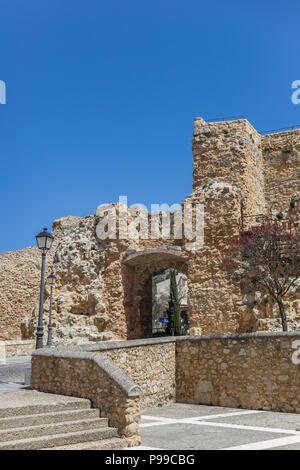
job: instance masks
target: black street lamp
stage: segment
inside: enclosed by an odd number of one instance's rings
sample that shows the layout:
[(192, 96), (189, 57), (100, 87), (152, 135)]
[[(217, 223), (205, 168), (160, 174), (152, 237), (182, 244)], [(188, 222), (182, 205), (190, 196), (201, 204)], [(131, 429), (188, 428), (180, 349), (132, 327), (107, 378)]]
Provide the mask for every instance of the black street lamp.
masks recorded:
[(52, 272), (47, 278), (48, 283), (50, 286), (50, 304), (49, 315), (48, 334), (47, 347), (51, 347), (52, 345), (52, 303), (53, 291), (53, 287), (56, 281), (56, 277), (54, 273)]
[(43, 348), (43, 333), (44, 335), (43, 326), (43, 312), (44, 296), (45, 278), (45, 274), (46, 254), (50, 249), (52, 245), (54, 238), (48, 231), (47, 233), (47, 228), (44, 228), (43, 232), (41, 232), (36, 236), (37, 244), (38, 248), (42, 251), (42, 259), (41, 276), (40, 291), (39, 314), (37, 331), (36, 336), (37, 337), (36, 342), (36, 349)]

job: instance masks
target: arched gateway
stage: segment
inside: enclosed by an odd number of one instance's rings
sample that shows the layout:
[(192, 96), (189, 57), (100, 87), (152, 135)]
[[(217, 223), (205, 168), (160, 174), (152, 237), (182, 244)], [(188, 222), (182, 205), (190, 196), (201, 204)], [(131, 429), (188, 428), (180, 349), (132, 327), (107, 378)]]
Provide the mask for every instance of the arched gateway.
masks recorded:
[(128, 339), (148, 337), (152, 336), (152, 274), (162, 269), (173, 268), (188, 276), (188, 258), (181, 252), (181, 247), (171, 246), (164, 247), (152, 248), (137, 251), (124, 257), (122, 263), (123, 265), (122, 274), (124, 286), (124, 298), (125, 314), (127, 323)]

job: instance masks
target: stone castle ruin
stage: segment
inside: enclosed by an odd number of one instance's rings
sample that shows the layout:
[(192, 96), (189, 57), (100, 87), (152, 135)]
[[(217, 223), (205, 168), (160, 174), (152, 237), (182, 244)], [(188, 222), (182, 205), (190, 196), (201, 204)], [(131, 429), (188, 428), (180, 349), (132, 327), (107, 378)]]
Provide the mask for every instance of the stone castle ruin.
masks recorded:
[[(270, 219), (280, 219), (288, 230), (299, 230), (300, 212), (300, 129), (261, 136), (246, 119), (208, 123), (197, 117), (194, 126), (193, 153), (194, 158), (193, 191), (183, 202), (204, 205), (204, 245), (196, 251), (189, 250), (187, 238), (176, 239), (171, 230), (170, 239), (113, 239), (99, 240), (95, 231), (100, 217), (96, 214), (82, 218), (68, 217), (54, 221), (53, 226), (55, 242), (47, 258), (49, 273), (52, 267), (58, 279), (54, 289), (54, 338), (56, 342), (77, 343), (115, 339), (133, 339), (149, 337), (152, 333), (152, 274), (162, 269), (174, 268), (188, 277), (188, 306), (191, 335), (250, 332), (264, 330), (281, 330), (281, 324), (277, 308), (269, 298), (245, 294), (239, 285), (232, 285), (221, 267), (222, 254), (234, 236), (241, 231)], [(40, 254), (36, 247), (0, 255), (0, 340), (24, 340), (34, 338), (38, 309), (40, 269)], [(292, 291), (287, 303), (289, 329), (300, 329), (300, 286)], [(45, 311), (45, 327), (49, 307), (48, 291), (46, 292)], [(121, 206), (116, 203), (115, 208), (118, 216)]]

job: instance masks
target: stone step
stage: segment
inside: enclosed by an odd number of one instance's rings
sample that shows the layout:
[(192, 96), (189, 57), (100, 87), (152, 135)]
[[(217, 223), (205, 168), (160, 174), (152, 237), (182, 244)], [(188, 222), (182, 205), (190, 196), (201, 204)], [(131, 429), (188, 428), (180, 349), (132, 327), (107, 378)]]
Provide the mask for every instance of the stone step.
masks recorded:
[(22, 439), (31, 438), (42, 436), (49, 436), (57, 434), (77, 432), (78, 431), (86, 431), (95, 429), (99, 429), (101, 427), (107, 427), (109, 421), (105, 418), (100, 418), (96, 419), (90, 419), (71, 421), (67, 421), (58, 423), (46, 424), (41, 424), (33, 426), (25, 427), (13, 428), (6, 430), (0, 430), (0, 443), (8, 441), (13, 441)]
[(98, 419), (100, 414), (98, 409), (79, 409), (77, 410), (71, 410), (55, 412), (38, 414), (19, 416), (14, 417), (0, 418), (0, 430), (7, 430), (7, 429), (24, 427), (37, 426), (41, 424), (46, 424), (59, 423), (67, 421), (73, 421), (87, 419)]
[(128, 447), (128, 442), (124, 439), (119, 437), (117, 438), (103, 439), (103, 440), (88, 442), (84, 442), (76, 444), (67, 445), (63, 446), (55, 447), (48, 449), (40, 449), (43, 450), (74, 450), (72, 451), (79, 450), (114, 450), (126, 448)]
[(31, 391), (27, 392), (20, 391), (20, 392), (11, 393), (2, 395), (0, 401), (0, 418), (31, 415), (71, 410), (86, 409), (90, 409), (91, 405), (90, 401), (91, 400), (64, 396), (47, 394)]
[(83, 442), (100, 441), (113, 438), (118, 437), (117, 429), (106, 427), (100, 427), (97, 429), (93, 429), (86, 431), (79, 431), (60, 434), (47, 435), (38, 437), (29, 437), (26, 439), (13, 440), (0, 443), (0, 450), (32, 450), (47, 449), (59, 446), (65, 446), (73, 444), (77, 444)]

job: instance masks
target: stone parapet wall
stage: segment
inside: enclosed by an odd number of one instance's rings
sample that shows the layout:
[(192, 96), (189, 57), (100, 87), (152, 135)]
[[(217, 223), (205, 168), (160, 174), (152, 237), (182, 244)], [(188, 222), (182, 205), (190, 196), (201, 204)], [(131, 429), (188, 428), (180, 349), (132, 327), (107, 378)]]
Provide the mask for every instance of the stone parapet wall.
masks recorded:
[(176, 398), (178, 402), (268, 410), (300, 413), (300, 333), (258, 333), (254, 334), (207, 336), (176, 340)]
[(113, 342), (104, 342), (102, 348), (100, 344), (97, 350), (103, 351), (136, 383), (141, 387), (143, 394), (140, 399), (141, 409), (152, 406), (162, 405), (170, 402), (174, 402), (176, 393), (175, 388), (176, 361), (175, 356), (175, 341), (168, 339), (156, 339)]
[(175, 379), (176, 371), (175, 338), (151, 339), (127, 341), (109, 341), (98, 344), (94, 343), (73, 347), (47, 348), (35, 351), (32, 356), (31, 387), (39, 391), (87, 398), (92, 401), (93, 406), (101, 410), (101, 415), (109, 418), (111, 426), (117, 427), (120, 435), (125, 437), (130, 445), (138, 445), (140, 441), (138, 426), (140, 415), (140, 410), (150, 406), (157, 406), (176, 401)]
[(6, 357), (22, 356), (26, 356), (31, 354), (34, 351), (35, 347), (35, 341), (33, 340), (16, 340), (14, 341), (0, 341), (0, 347)]
[[(202, 336), (196, 337), (175, 337), (127, 341), (104, 342), (100, 344), (90, 344), (71, 347), (44, 349), (34, 352), (32, 356), (32, 366), (31, 387), (40, 391), (86, 398), (92, 401), (93, 406), (101, 410), (101, 415), (109, 418), (110, 425), (118, 428), (120, 436), (124, 436), (130, 445), (140, 444), (139, 426), (140, 410), (146, 406), (160, 406), (175, 398), (177, 402), (252, 409), (257, 409), (300, 413), (300, 333), (257, 333), (255, 334)], [(174, 395), (168, 398), (168, 393)]]
[(151, 406), (158, 406), (175, 400), (175, 381), (176, 369), (175, 346), (175, 338), (170, 337), (166, 338), (156, 338), (127, 341), (106, 341), (98, 343), (83, 344), (75, 347), (67, 347), (51, 348), (50, 353), (48, 349), (39, 350), (34, 355), (35, 360), (40, 360), (41, 357), (55, 356), (72, 358), (80, 354), (87, 355), (91, 355), (95, 358), (105, 356), (111, 359), (116, 366), (128, 376), (141, 388), (140, 405), (142, 409)]
[(31, 387), (40, 391), (90, 399), (94, 408), (99, 408), (102, 416), (108, 417), (110, 426), (117, 428), (120, 436), (126, 438), (129, 446), (140, 445), (140, 439), (138, 423), (140, 419), (140, 398), (142, 391), (134, 382), (103, 353), (90, 353), (76, 350), (71, 348), (64, 352), (54, 349), (44, 349), (34, 352), (32, 358)]

